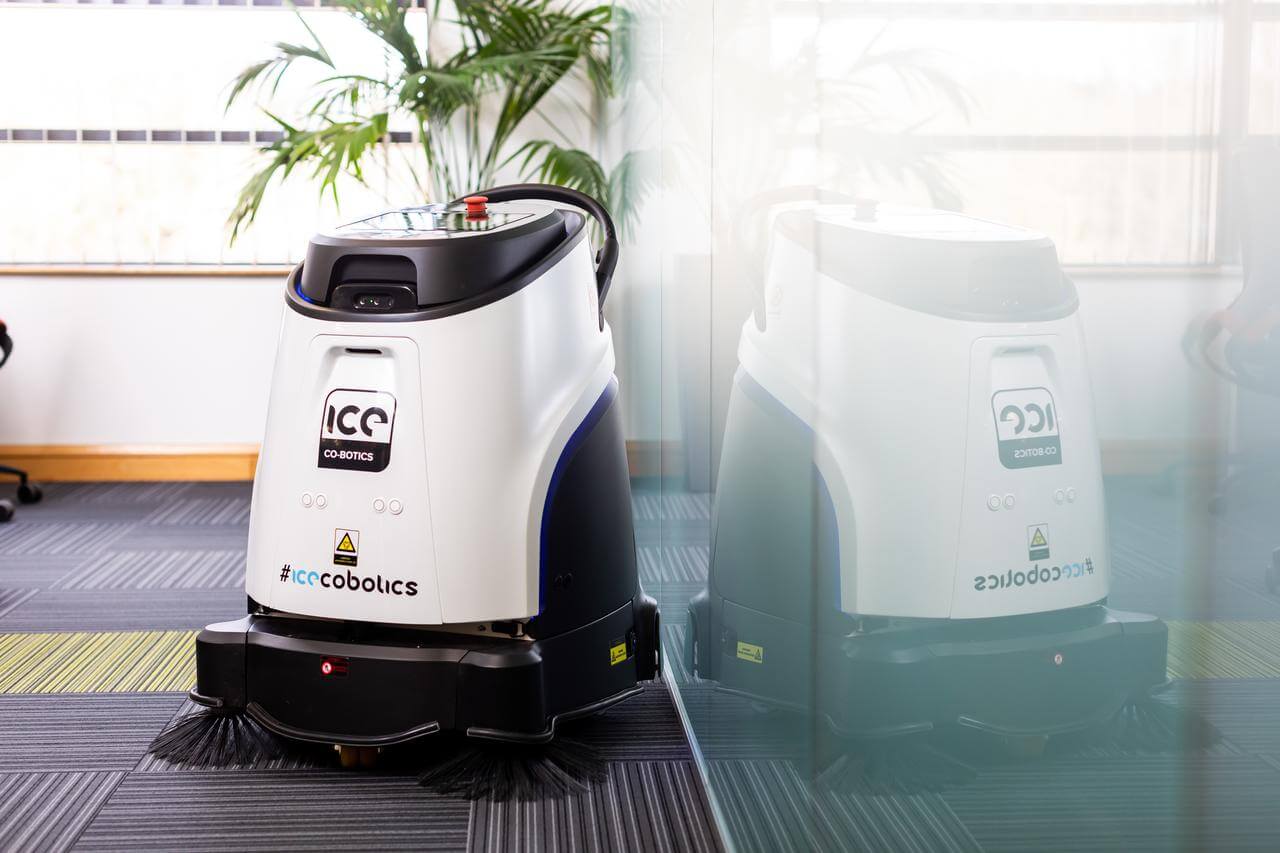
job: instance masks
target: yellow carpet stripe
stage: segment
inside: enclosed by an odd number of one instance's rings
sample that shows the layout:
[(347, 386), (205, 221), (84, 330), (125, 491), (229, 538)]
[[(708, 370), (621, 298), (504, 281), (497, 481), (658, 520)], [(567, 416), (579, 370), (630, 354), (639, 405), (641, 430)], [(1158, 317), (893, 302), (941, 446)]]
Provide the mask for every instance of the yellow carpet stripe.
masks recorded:
[(1169, 621), (1168, 671), (1171, 678), (1280, 678), (1280, 621)]
[[(194, 646), (195, 631), (126, 631), (122, 632), (61, 632), (0, 634), (0, 694), (25, 693), (80, 693), (185, 691), (195, 683)], [(1174, 678), (1280, 678), (1280, 621), (1169, 621), (1168, 675)]]
[(194, 642), (196, 631), (127, 631), (123, 632), (68, 632), (0, 634), (0, 694), (27, 693), (83, 693), (184, 691), (193, 686), (195, 679)]

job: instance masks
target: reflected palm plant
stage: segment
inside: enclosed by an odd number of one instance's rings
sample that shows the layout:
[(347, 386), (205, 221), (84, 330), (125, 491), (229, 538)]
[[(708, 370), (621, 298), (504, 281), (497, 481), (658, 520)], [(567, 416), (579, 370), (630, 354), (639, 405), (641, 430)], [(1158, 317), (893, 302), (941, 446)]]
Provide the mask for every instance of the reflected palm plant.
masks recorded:
[[(936, 207), (957, 210), (964, 206), (945, 153), (919, 135), (941, 109), (954, 109), (967, 123), (973, 100), (971, 94), (943, 69), (943, 55), (937, 50), (914, 47), (881, 47), (881, 42), (890, 31), (891, 24), (886, 24), (867, 42), (840, 79), (823, 82), (820, 92), (824, 132), (829, 140), (846, 153), (836, 161), (854, 175), (842, 181), (855, 192), (859, 173), (875, 183), (887, 179), (902, 186), (918, 182)], [(909, 105), (931, 105), (934, 112), (906, 120), (892, 101), (897, 93), (906, 94)]]
[[(628, 153), (609, 171), (540, 108), (565, 83), (580, 97), (566, 99), (597, 131), (599, 107), (615, 95), (626, 68), (619, 32), (626, 19), (611, 3), (592, 5), (541, 0), (455, 0), (446, 8), (437, 0), (421, 15), (426, 39), (415, 38), (405, 3), (394, 0), (332, 0), (382, 43), (387, 62), (375, 71), (342, 69), (303, 17), (297, 14), (310, 39), (305, 43), (277, 43), (275, 55), (245, 68), (232, 83), (227, 106), (254, 92), (272, 96), (289, 70), (306, 64), (321, 73), (300, 116), (285, 117), (266, 111), (279, 127), (281, 137), (260, 149), (267, 163), (245, 183), (229, 218), (233, 239), (255, 219), (269, 187), (302, 169), (337, 201), (339, 178), (347, 176), (363, 183), (370, 160), (386, 142), (392, 125), (413, 127), (421, 156), (404, 158), (415, 196), (425, 201), (448, 201), (466, 192), (492, 185), (501, 169), (515, 168), (523, 179), (557, 184), (587, 192), (611, 205), (624, 228), (633, 209), (635, 158)], [(515, 140), (528, 118), (537, 114), (557, 138)]]

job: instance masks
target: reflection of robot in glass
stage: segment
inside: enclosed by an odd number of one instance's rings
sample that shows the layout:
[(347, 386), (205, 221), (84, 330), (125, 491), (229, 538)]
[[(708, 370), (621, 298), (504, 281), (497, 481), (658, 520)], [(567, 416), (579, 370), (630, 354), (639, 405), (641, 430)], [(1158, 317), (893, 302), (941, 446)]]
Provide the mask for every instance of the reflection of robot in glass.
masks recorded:
[(1109, 566), (1100, 463), (1075, 288), (1060, 270), (1053, 244), (1044, 236), (950, 213), (866, 205), (792, 205), (773, 209), (763, 302), (742, 332), (720, 463), (708, 588), (692, 601), (688, 653), (695, 674), (753, 698), (814, 713), (839, 734), (864, 737), (920, 732), (955, 724), (1004, 735), (1051, 735), (1102, 723), (1165, 681), (1167, 630), (1157, 618), (1107, 608)]

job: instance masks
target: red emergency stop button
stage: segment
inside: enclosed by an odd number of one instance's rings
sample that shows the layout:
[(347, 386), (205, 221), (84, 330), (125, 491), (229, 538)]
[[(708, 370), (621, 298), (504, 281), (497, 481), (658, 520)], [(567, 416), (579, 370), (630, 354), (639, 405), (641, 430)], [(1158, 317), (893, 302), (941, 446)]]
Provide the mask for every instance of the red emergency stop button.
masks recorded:
[(488, 197), (480, 195), (464, 197), (463, 201), (466, 206), (466, 211), (468, 219), (475, 218), (482, 218), (487, 216), (487, 207)]

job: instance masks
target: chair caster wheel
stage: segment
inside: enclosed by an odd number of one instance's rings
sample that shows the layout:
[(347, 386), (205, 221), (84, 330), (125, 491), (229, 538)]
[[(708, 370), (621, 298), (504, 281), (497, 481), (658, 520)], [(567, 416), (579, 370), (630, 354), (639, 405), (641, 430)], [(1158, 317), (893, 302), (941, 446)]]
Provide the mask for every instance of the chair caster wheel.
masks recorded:
[(20, 503), (25, 504), (34, 504), (40, 502), (43, 497), (43, 490), (37, 485), (29, 483), (24, 483), (19, 486), (17, 492), (17, 496)]
[(14, 506), (9, 500), (0, 500), (0, 524), (11, 520), (14, 514)]

